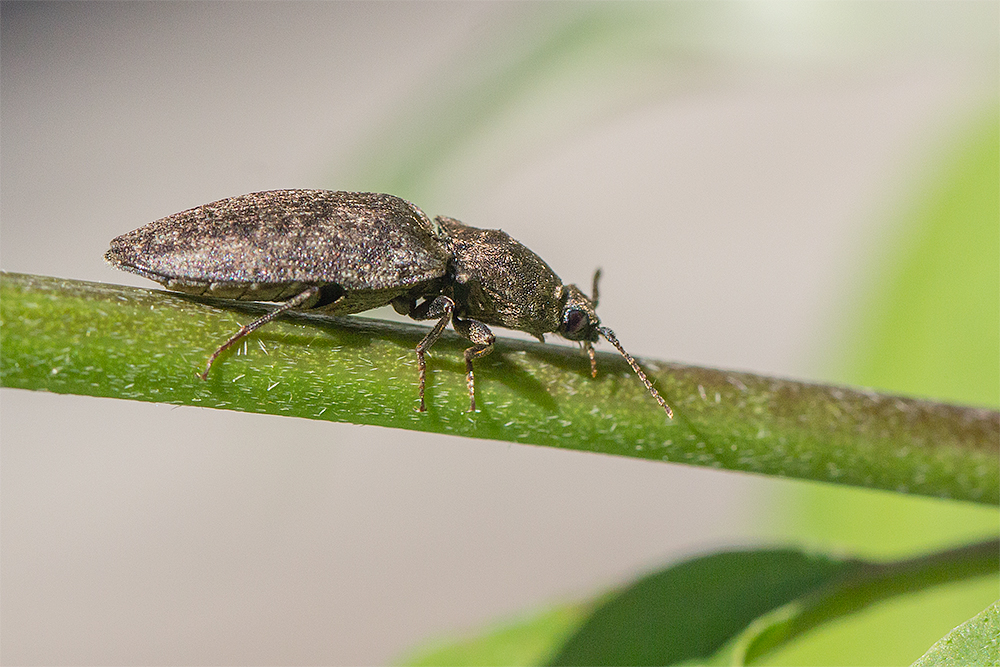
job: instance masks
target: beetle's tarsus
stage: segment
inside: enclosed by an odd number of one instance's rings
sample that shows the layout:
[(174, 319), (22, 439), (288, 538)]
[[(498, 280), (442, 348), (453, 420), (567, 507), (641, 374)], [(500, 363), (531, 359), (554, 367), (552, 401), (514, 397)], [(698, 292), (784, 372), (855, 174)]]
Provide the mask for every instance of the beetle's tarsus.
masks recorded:
[(472, 413), (476, 412), (474, 381), (474, 374), (471, 368), (471, 360), (468, 359), (468, 353), (467, 355), (467, 365), (469, 369), (467, 372), (467, 384), (470, 397), (470, 405), (469, 412)]

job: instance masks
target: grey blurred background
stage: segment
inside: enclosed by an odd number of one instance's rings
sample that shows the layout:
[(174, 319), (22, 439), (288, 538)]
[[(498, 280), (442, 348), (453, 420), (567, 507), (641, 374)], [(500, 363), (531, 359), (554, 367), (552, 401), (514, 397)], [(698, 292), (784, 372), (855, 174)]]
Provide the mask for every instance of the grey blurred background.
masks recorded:
[[(0, 265), (3, 270), (153, 287), (102, 263), (109, 239), (162, 216), (209, 201), (257, 190), (292, 187), (388, 191), (478, 227), (503, 228), (545, 258), (565, 280), (586, 285), (595, 266), (603, 266), (601, 316), (635, 355), (820, 380), (834, 374), (850, 301), (894, 236), (883, 215), (944, 136), (996, 89), (997, 3), (682, 3), (627, 5), (487, 3), (4, 3), (0, 7)], [(786, 482), (667, 464), (391, 430), (2, 389), (0, 396), (0, 659), (6, 664), (382, 664), (418, 643), (555, 601), (581, 598), (665, 562), (700, 550), (785, 537), (772, 517)]]

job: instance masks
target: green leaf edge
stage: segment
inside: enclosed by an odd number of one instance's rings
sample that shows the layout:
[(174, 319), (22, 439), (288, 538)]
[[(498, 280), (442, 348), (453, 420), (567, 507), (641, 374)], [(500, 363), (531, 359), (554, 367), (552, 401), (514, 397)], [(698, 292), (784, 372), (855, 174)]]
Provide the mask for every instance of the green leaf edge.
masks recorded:
[(923, 656), (913, 663), (912, 667), (994, 667), (1000, 663), (1000, 600), (988, 606), (980, 613), (958, 626), (933, 645)]
[(913, 593), (934, 586), (980, 576), (995, 575), (1000, 571), (1000, 538), (984, 541), (917, 557), (884, 563), (860, 561), (858, 568), (832, 580), (813, 592), (758, 619), (741, 634), (734, 646), (731, 664), (738, 665), (749, 664), (771, 651), (825, 622), (857, 612), (879, 602), (903, 594)]

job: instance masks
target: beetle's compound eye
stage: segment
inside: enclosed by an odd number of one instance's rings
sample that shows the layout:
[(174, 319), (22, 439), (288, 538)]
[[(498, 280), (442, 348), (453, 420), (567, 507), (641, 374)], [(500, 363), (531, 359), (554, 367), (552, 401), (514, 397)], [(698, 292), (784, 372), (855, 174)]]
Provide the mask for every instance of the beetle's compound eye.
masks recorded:
[(583, 342), (583, 341), (596, 342), (598, 338), (597, 328), (600, 324), (600, 320), (597, 315), (589, 298), (585, 295), (573, 284), (562, 286), (562, 294), (563, 302), (558, 333), (566, 339)]
[(592, 327), (589, 316), (584, 310), (577, 308), (570, 308), (565, 311), (563, 321), (563, 336), (571, 340), (580, 340), (589, 337), (591, 327)]

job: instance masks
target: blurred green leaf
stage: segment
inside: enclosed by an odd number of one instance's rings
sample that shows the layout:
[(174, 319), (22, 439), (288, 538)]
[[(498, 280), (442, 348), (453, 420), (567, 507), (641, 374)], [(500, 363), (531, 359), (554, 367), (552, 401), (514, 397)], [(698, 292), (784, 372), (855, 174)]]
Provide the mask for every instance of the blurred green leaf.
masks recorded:
[(910, 559), (885, 563), (867, 562), (857, 570), (828, 583), (768, 619), (763, 619), (742, 636), (738, 644), (740, 649), (734, 655), (739, 664), (748, 664), (801, 634), (823, 623), (848, 615), (894, 596), (914, 593), (929, 587), (984, 576), (991, 576), (995, 585), (1000, 567), (1000, 540), (991, 540), (967, 546)]
[[(388, 192), (432, 204), (434, 186), (474, 145), (478, 153), (485, 153), (492, 137), (503, 136), (503, 128), (514, 121), (521, 147), (539, 143), (525, 138), (537, 133), (538, 140), (548, 142), (613, 110), (632, 108), (643, 101), (660, 97), (675, 84), (668, 71), (692, 57), (689, 38), (693, 31), (701, 31), (705, 15), (716, 10), (693, 3), (586, 3), (547, 6), (541, 2), (529, 11), (495, 19), (508, 22), (507, 28), (490, 31), (500, 39), (483, 39), (449, 64), (440, 66), (432, 86), (415, 91), (405, 114), (399, 114), (362, 143), (356, 153), (345, 159), (350, 173), (336, 180), (339, 184), (357, 182), (367, 189)], [(505, 159), (504, 141), (490, 155), (491, 164)], [(530, 123), (518, 122), (526, 109), (530, 115)], [(516, 41), (509, 40), (510, 33), (519, 35)]]
[(858, 299), (863, 309), (859, 331), (852, 346), (856, 358), (848, 364), (844, 374), (849, 381), (906, 393), (994, 407), (1000, 406), (1000, 201), (1000, 109), (994, 108), (967, 130), (902, 212), (908, 223), (896, 225), (902, 233), (894, 241), (898, 245), (866, 299)]
[(858, 568), (858, 563), (837, 560), (821, 555), (809, 555), (789, 549), (723, 552), (693, 559), (640, 579), (601, 605), (549, 663), (555, 665), (669, 665), (697, 658), (708, 658), (756, 618), (805, 594), (833, 578)]
[(466, 665), (489, 666), (537, 665), (544, 664), (556, 648), (564, 643), (567, 638), (587, 616), (592, 609), (593, 603), (572, 605), (561, 605), (526, 619), (501, 624), (472, 637), (439, 642), (417, 649), (398, 663), (410, 667), (441, 667)]
[[(406, 104), (358, 142), (357, 149), (342, 156), (331, 183), (341, 187), (390, 192), (439, 210), (447, 199), (452, 211), (465, 193), (485, 187), (473, 174), (505, 172), (514, 165), (521, 165), (609, 118), (635, 111), (695, 88), (701, 90), (753, 70), (789, 72), (858, 64), (866, 69), (889, 48), (931, 49), (961, 39), (962, 51), (996, 58), (994, 38), (982, 11), (940, 7), (940, 3), (792, 2), (753, 3), (691, 1), (647, 3), (621, 2), (535, 3), (514, 12), (492, 14), (487, 25), (475, 26), (475, 37), (447, 61), (437, 63), (431, 75), (415, 82)], [(945, 21), (951, 30), (938, 29)]]
[(609, 665), (746, 664), (819, 624), (887, 599), (944, 583), (995, 574), (1000, 566), (1000, 540), (989, 541), (900, 561), (880, 562), (838, 558), (791, 549), (758, 549), (716, 553), (694, 558), (643, 577), (625, 588), (602, 595), (598, 603), (589, 607), (562, 606), (531, 621), (518, 623), (416, 653), (406, 664), (490, 665), (495, 664)]

